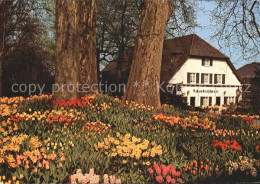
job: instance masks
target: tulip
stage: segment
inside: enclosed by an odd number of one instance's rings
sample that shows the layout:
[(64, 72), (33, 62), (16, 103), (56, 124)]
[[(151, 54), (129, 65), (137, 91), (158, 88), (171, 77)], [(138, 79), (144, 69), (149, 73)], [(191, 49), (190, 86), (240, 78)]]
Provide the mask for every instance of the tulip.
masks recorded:
[(176, 182), (176, 180), (175, 179), (171, 179), (171, 183), (175, 184)]
[(179, 172), (175, 172), (175, 175), (173, 176), (180, 177), (181, 174), (180, 170)]
[(163, 177), (161, 176), (156, 176), (156, 181), (160, 183), (163, 183)]
[(50, 168), (49, 164), (46, 164), (45, 166), (45, 170), (46, 168), (47, 170)]
[(29, 169), (29, 164), (27, 162), (25, 165), (26, 170), (27, 169)]
[(22, 164), (20, 159), (17, 159), (17, 164), (18, 166)]
[(154, 172), (152, 168), (149, 168), (148, 171), (151, 176)]
[(167, 183), (170, 183), (172, 179), (170, 175), (169, 174), (166, 178)]
[(42, 163), (40, 162), (38, 165), (39, 169), (40, 168), (42, 167)]
[(36, 173), (37, 171), (37, 167), (35, 167), (33, 171), (34, 172)]

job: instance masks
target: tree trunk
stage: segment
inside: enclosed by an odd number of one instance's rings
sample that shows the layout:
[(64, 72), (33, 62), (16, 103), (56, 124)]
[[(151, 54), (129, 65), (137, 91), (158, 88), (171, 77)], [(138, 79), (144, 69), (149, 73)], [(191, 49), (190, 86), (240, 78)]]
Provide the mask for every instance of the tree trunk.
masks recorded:
[(75, 89), (79, 80), (79, 73), (80, 75), (79, 68), (80, 70), (79, 63), (79, 43), (78, 26), (79, 20), (78, 11), (79, 5), (77, 0), (71, 1), (56, 1), (56, 51), (55, 55), (56, 63), (56, 68), (55, 79), (56, 89), (54, 99), (67, 99), (78, 96), (77, 90)]
[[(0, 98), (2, 95), (2, 69), (3, 61), (4, 60), (0, 59)], [(1, 56), (0, 55), (0, 57), (1, 57)]]
[(145, 0), (144, 3), (141, 14), (141, 18), (138, 30), (134, 53), (133, 60), (127, 86), (127, 90), (124, 96), (124, 102), (126, 101), (130, 102), (135, 101), (136, 103), (158, 107), (160, 106), (160, 95), (159, 89), (161, 66), (163, 43), (164, 39), (164, 35), (166, 24), (171, 14), (173, 7), (169, 0)]
[(89, 92), (93, 93), (98, 92), (98, 85), (97, 87), (98, 81), (97, 71), (96, 42), (96, 33), (97, 11), (97, 1), (95, 0), (85, 0), (83, 1), (79, 1), (80, 7), (79, 31), (80, 47), (80, 80), (81, 84), (87, 84), (91, 87), (90, 88)]
[[(118, 45), (119, 43), (119, 53), (117, 63), (117, 82), (118, 84), (122, 83), (122, 65), (124, 61), (125, 51), (125, 40), (124, 42), (125, 36), (125, 25), (124, 20), (125, 22), (125, 16), (127, 8), (127, 0), (123, 0), (123, 6), (121, 18), (120, 31), (120, 37)], [(118, 95), (122, 95), (120, 94), (118, 93)]]
[(4, 58), (3, 60), (5, 53), (5, 44), (6, 30), (6, 26), (7, 18), (6, 20), (7, 11), (9, 8), (12, 2), (4, 1), (2, 2), (0, 2), (0, 98), (2, 95), (2, 69)]
[(98, 84), (97, 77), (96, 45), (96, 30), (97, 8), (97, 4), (96, 0), (87, 0), (83, 1), (74, 0), (70, 1), (56, 1), (56, 58), (55, 91), (55, 99), (67, 99), (80, 96), (83, 92), (82, 84), (87, 84), (91, 87), (93, 85), (93, 88), (87, 88), (85, 92), (97, 91), (97, 86), (93, 84)]

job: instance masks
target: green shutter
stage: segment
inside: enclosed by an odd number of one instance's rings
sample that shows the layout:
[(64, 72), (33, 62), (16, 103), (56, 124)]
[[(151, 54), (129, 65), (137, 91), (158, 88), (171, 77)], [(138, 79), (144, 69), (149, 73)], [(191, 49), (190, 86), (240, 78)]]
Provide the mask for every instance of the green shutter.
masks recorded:
[(187, 83), (190, 83), (190, 73), (187, 73)]
[(196, 73), (196, 83), (199, 84), (199, 73)]
[(200, 100), (200, 106), (204, 105), (203, 104), (203, 97), (201, 97)]
[(213, 76), (214, 75), (210, 74), (210, 84), (212, 84), (212, 80)]
[(203, 58), (202, 61), (202, 66), (205, 66), (205, 58)]
[(225, 84), (225, 74), (223, 74), (222, 77), (222, 84)]
[(213, 105), (212, 104), (212, 97), (209, 97), (209, 106)]
[(214, 74), (214, 84), (217, 84), (217, 74)]
[(201, 84), (204, 84), (204, 74), (202, 72), (201, 77)]

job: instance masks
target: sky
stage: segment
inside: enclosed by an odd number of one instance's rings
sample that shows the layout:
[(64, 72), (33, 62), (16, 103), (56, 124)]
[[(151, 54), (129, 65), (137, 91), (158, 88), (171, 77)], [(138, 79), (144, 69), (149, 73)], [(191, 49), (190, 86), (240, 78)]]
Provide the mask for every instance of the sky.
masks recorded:
[[(212, 39), (210, 39), (210, 36), (213, 35), (213, 31), (211, 27), (211, 23), (210, 20), (211, 16), (209, 12), (210, 10), (213, 10), (215, 6), (214, 7), (214, 2), (199, 1), (197, 2), (199, 6), (199, 7), (203, 8), (205, 11), (199, 11), (197, 13), (197, 22), (202, 28), (197, 27), (194, 31), (195, 33), (213, 46), (218, 49), (223, 53), (228, 56), (229, 56), (234, 65), (237, 69), (245, 65), (246, 64), (257, 61), (258, 62), (260, 62), (260, 56), (257, 57), (252, 59), (252, 61), (246, 61), (242, 59), (238, 60), (241, 55), (241, 52), (238, 50), (231, 49), (232, 56), (229, 52), (228, 49), (229, 48), (224, 48), (220, 49), (219, 45), (218, 45), (216, 40)], [(209, 10), (209, 11), (207, 11), (205, 10)]]

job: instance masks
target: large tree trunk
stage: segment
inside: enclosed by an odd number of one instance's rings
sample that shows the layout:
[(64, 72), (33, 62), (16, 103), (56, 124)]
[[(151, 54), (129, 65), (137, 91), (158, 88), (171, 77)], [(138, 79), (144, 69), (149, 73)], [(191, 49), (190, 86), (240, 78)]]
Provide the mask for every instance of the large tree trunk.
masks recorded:
[[(82, 92), (82, 84), (86, 84), (90, 85), (97, 84), (96, 48), (96, 27), (97, 5), (96, 0), (89, 0), (83, 1), (73, 0), (71, 1), (57, 1), (56, 4), (56, 71), (55, 78), (56, 88), (55, 99), (68, 99), (74, 97), (78, 97)], [(97, 87), (93, 89), (97, 91)]]
[(98, 85), (97, 87), (98, 81), (97, 71), (96, 42), (96, 33), (97, 11), (97, 1), (95, 0), (87, 0), (83, 1), (79, 1), (80, 7), (79, 31), (80, 47), (80, 82), (83, 84), (87, 84), (91, 87), (89, 92), (98, 92)]
[(141, 104), (149, 105), (159, 107), (160, 105), (160, 98), (159, 89), (161, 66), (162, 54), (164, 35), (166, 24), (171, 14), (173, 6), (169, 0), (145, 0), (143, 8), (141, 14), (141, 18), (138, 30), (134, 53), (133, 60), (127, 86), (127, 90), (124, 96), (124, 101), (134, 101)]
[[(77, 90), (75, 88), (79, 80), (79, 47), (78, 24), (79, 20), (78, 11), (78, 1), (74, 0), (75, 1), (66, 1), (60, 0), (62, 1), (56, 1), (56, 51), (55, 55), (56, 63), (55, 84), (59, 86), (56, 88), (55, 99), (67, 99), (78, 96)], [(75, 87), (72, 90), (72, 84)], [(70, 84), (70, 88), (68, 88)]]

